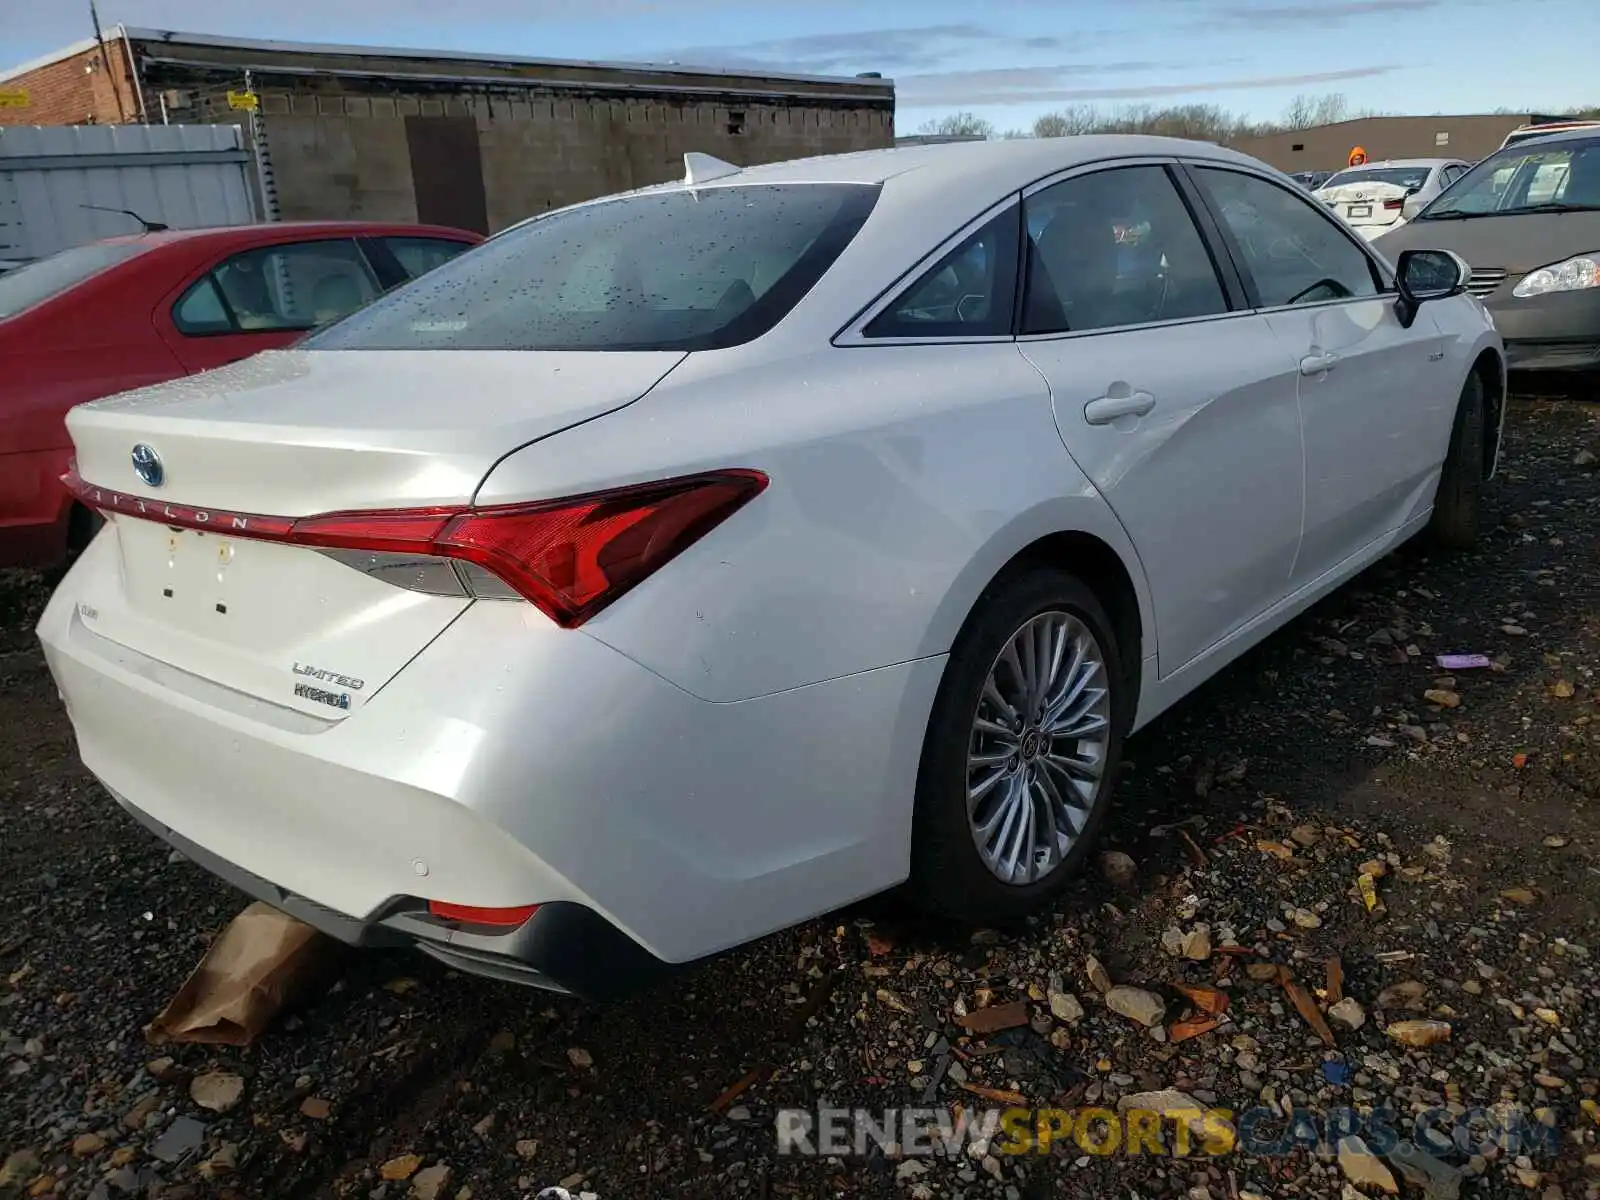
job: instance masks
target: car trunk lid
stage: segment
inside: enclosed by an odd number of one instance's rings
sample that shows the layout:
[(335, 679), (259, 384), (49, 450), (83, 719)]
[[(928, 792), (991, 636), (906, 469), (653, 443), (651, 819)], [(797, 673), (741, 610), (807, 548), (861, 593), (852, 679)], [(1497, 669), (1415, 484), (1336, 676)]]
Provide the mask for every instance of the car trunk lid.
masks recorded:
[(94, 632), (159, 661), (262, 701), (334, 721), (359, 708), (471, 603), (447, 562), (294, 546), (259, 538), (286, 519), (335, 511), (466, 507), (490, 468), (509, 451), (634, 402), (683, 359), (682, 353), (283, 352), (163, 386), (80, 406), (68, 416), (84, 498), (109, 515), (117, 569), (96, 555), (89, 604)]
[(1316, 195), (1333, 211), (1355, 226), (1389, 226), (1401, 220), (1407, 189), (1397, 184), (1369, 181), (1363, 181), (1320, 190)]

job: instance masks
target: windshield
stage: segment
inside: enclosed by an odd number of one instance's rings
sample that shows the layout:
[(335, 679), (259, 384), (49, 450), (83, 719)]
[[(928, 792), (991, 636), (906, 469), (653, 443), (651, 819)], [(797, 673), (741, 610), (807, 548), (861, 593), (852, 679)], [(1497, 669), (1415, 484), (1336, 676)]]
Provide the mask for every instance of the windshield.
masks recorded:
[(1419, 214), (1417, 219), (1443, 219), (1503, 215), (1546, 208), (1600, 210), (1600, 136), (1592, 139), (1566, 139), (1504, 148), (1478, 164)]
[(824, 273), (864, 223), (878, 196), (875, 185), (791, 184), (643, 193), (560, 211), (499, 235), (302, 342), (313, 350), (471, 349), (488, 350), (698, 350), (731, 346), (757, 337), (779, 322)]
[(101, 272), (144, 252), (146, 244), (130, 242), (94, 243), (64, 250), (13, 271), (0, 274), (0, 319), (10, 318), (32, 308)]
[(1390, 184), (1409, 189), (1422, 188), (1433, 168), (1425, 165), (1406, 167), (1360, 167), (1339, 172), (1330, 178), (1321, 186), (1325, 189), (1360, 183), (1377, 184)]

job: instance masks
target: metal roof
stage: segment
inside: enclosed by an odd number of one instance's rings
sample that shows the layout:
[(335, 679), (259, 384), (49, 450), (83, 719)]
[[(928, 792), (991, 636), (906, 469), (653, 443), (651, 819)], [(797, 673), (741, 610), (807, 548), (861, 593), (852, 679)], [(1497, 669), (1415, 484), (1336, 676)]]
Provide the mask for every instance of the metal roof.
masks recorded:
[[(666, 62), (565, 59), (427, 49), (240, 38), (120, 25), (106, 29), (107, 43), (124, 37), (136, 41), (279, 54), (367, 56), (393, 59), (562, 68), (582, 68), (624, 72), (653, 71), (706, 76), (730, 76), (799, 83), (846, 84), (893, 93), (893, 80), (877, 76), (833, 76), (782, 72), (737, 65), (723, 67)], [(99, 43), (91, 37), (12, 68), (0, 70), (0, 83), (95, 48)]]

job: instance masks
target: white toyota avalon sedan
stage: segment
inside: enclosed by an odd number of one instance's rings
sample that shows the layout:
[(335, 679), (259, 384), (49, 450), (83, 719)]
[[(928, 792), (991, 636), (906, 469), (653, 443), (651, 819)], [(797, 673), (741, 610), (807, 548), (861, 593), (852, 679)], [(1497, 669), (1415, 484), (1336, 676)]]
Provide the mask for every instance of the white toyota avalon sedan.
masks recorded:
[(1327, 592), (1415, 533), (1467, 544), (1499, 452), (1505, 386), (1501, 343), (1453, 254), (1414, 249), (1392, 266), (1288, 178), (1227, 149), (1158, 138), (1088, 137), (913, 147), (743, 169), (691, 154), (685, 180), (554, 212), (514, 228), (308, 339), (297, 348), (73, 410), (74, 493), (109, 519), (52, 599), (38, 629), (88, 767), (153, 832), (236, 886), (354, 944), (411, 944), (463, 970), (596, 997), (900, 883), (952, 918), (1000, 923), (1046, 904), (1079, 866), (1108, 807), (1123, 738)]

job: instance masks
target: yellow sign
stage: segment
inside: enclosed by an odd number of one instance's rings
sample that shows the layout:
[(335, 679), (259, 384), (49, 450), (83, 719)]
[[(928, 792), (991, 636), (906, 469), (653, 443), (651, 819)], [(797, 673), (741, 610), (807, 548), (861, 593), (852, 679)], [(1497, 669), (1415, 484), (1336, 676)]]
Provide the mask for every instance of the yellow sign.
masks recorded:
[(0, 90), (0, 108), (25, 108), (30, 106), (31, 100), (29, 92), (24, 89), (16, 89), (12, 90)]
[(235, 110), (256, 111), (259, 106), (259, 97), (253, 92), (239, 92), (229, 91), (227, 95), (227, 101), (230, 108)]

